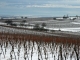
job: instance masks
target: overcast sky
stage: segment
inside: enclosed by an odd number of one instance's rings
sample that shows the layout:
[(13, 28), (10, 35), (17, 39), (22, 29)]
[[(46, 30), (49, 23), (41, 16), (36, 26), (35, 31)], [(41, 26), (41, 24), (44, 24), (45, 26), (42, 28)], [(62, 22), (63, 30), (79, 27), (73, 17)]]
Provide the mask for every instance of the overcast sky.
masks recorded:
[(66, 14), (71, 15), (80, 15), (80, 0), (0, 0), (0, 15), (4, 15), (19, 16), (31, 16), (44, 17), (48, 16), (48, 17), (52, 16), (50, 17), (55, 16), (59, 16), (68, 15)]

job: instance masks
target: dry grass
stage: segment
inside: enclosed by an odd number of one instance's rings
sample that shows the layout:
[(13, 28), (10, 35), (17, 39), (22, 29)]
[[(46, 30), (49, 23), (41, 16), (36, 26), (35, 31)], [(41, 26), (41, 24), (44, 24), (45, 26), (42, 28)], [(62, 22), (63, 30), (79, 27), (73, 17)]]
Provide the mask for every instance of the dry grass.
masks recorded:
[(51, 42), (62, 43), (66, 44), (65, 43), (69, 44), (73, 43), (71, 44), (80, 44), (80, 38), (70, 37), (66, 37), (54, 36), (50, 36), (40, 35), (26, 34), (15, 34), (3, 33), (5, 34), (1, 33), (0, 34), (0, 39), (3, 40), (3, 39), (8, 40), (16, 40), (14, 41), (19, 40), (23, 40), (21, 41), (26, 40), (28, 40), (42, 42)]

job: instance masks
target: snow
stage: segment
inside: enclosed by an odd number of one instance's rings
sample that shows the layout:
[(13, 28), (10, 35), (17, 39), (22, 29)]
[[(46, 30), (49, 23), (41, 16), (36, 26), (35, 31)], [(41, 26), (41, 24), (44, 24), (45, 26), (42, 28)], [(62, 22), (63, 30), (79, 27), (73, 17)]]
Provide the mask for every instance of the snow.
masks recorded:
[(74, 28), (47, 28), (45, 29), (54, 30), (59, 30), (64, 31), (75, 32), (80, 32), (80, 28), (78, 27)]
[(19, 27), (24, 28), (33, 29), (33, 26), (16, 26)]
[[(25, 60), (24, 58), (25, 56), (26, 60), (39, 60), (39, 59), (42, 60), (58, 60), (59, 59), (60, 60), (61, 59), (60, 56), (60, 45), (62, 49), (61, 50), (62, 50), (62, 54), (63, 60), (65, 60), (64, 55), (66, 53), (67, 53), (66, 58), (66, 60), (71, 60), (69, 59), (76, 60), (76, 56), (74, 52), (71, 59), (70, 57), (71, 55), (74, 50), (73, 47), (75, 46), (73, 45), (68, 46), (68, 43), (67, 45), (59, 44), (55, 44), (54, 42), (52, 46), (52, 43), (47, 43), (41, 42), (43, 43), (35, 42), (34, 43), (31, 41), (25, 41), (22, 43), (21, 41), (21, 44), (19, 40), (19, 42), (15, 44), (13, 40), (12, 44), (11, 45), (9, 40), (8, 42), (8, 43), (7, 47), (5, 42), (0, 43), (2, 44), (2, 49), (0, 44), (0, 60), (11, 60), (11, 56), (12, 54), (12, 60)], [(12, 51), (12, 46), (14, 47), (13, 51), (14, 50), (13, 52), (10, 51)], [(5, 51), (6, 48), (6, 53)], [(25, 46), (24, 44), (25, 42)], [(10, 52), (11, 54), (10, 56)], [(32, 55), (32, 59), (31, 57)], [(19, 59), (18, 58), (19, 56)]]
[(80, 24), (79, 22), (70, 22), (73, 24)]
[(8, 25), (6, 23), (0, 22), (0, 25)]

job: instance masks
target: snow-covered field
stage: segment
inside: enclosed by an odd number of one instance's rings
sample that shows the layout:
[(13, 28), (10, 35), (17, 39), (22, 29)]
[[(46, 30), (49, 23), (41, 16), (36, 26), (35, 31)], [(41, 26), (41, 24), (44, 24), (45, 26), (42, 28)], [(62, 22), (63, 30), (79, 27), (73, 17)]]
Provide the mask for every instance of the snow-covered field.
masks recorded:
[(62, 21), (54, 20), (49, 20), (45, 21), (47, 20), (39, 21), (40, 20), (36, 21), (30, 21), (27, 23), (33, 24), (37, 24), (35, 23), (41, 24), (42, 23), (46, 23), (46, 28), (52, 30), (59, 30), (59, 29), (63, 31), (78, 32), (80, 32), (80, 18), (73, 21), (74, 20), (67, 20), (67, 19)]
[(79, 32), (80, 34), (80, 27), (75, 27), (77, 28), (48, 28), (46, 29), (53, 30), (59, 30), (64, 31), (75, 32)]
[[(0, 42), (0, 60), (77, 60), (79, 58), (80, 60), (80, 46), (76, 45), (69, 44), (71, 45), (65, 44), (57, 44), (53, 42), (49, 43), (39, 42), (35, 42), (23, 40), (23, 42), (19, 40), (16, 41), (16, 42), (13, 40), (8, 41), (10, 40), (4, 40), (4, 38), (2, 42)], [(78, 57), (77, 55), (78, 53)]]
[[(50, 34), (45, 32), (41, 32), (30, 30), (19, 29), (6, 27), (0, 26), (0, 32), (2, 33), (6, 33), (19, 34), (28, 34), (41, 35), (51, 35), (51, 36), (55, 34)], [(60, 35), (56, 35), (54, 36), (58, 36)]]
[[(34, 24), (39, 24), (46, 23), (46, 28), (52, 30), (58, 30), (65, 31), (76, 32), (80, 32), (80, 20), (78, 19), (74, 21), (72, 20), (65, 20), (61, 21), (55, 20), (42, 20), (38, 21), (40, 20), (29, 21), (24, 24), (36, 25)], [(32, 26), (16, 26), (19, 27), (32, 29), (34, 27)], [(8, 25), (6, 23), (2, 22), (0, 22), (0, 25)], [(19, 24), (21, 22), (13, 22), (17, 24), (18, 23)]]

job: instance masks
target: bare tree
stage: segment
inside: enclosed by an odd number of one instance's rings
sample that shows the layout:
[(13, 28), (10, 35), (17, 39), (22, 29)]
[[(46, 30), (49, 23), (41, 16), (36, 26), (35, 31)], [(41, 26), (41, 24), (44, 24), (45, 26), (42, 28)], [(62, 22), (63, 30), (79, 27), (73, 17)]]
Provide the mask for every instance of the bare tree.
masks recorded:
[(46, 27), (46, 23), (42, 23), (42, 25), (41, 25), (44, 30), (44, 27)]
[(35, 30), (39, 30), (40, 28), (39, 24), (35, 24), (33, 28)]
[(8, 24), (6, 25), (10, 25), (14, 22), (11, 20), (7, 20), (4, 22)]

